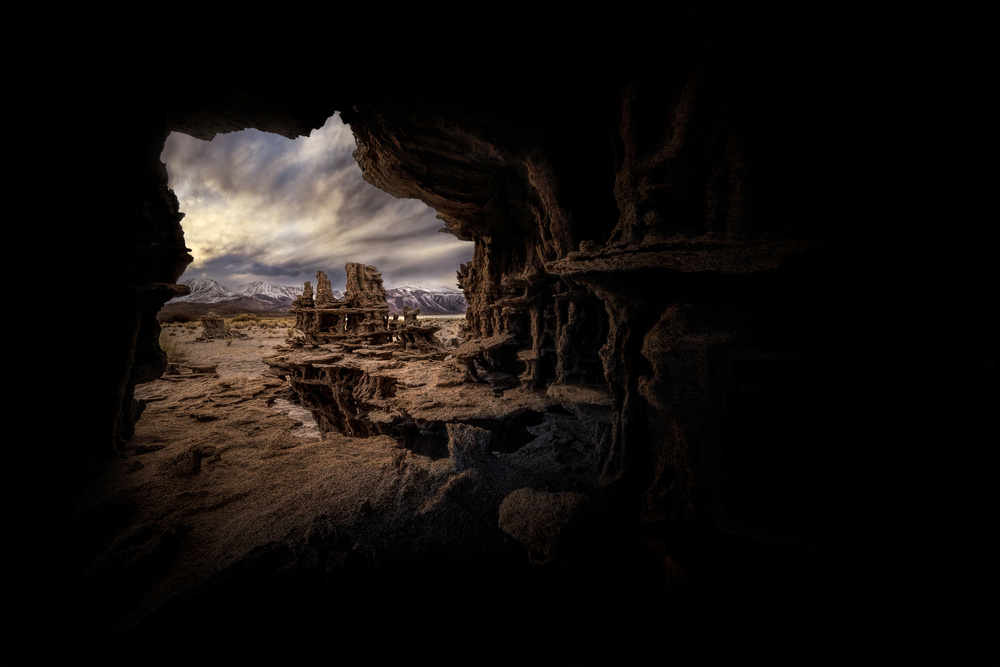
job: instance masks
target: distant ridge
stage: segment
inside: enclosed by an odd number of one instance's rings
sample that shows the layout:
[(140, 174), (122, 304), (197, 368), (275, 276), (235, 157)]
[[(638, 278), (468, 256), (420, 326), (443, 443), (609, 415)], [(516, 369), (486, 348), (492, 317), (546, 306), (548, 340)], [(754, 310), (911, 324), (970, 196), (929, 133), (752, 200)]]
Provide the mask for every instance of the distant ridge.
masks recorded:
[(245, 296), (262, 296), (272, 298), (283, 298), (287, 297), (293, 299), (297, 298), (303, 291), (302, 285), (297, 287), (264, 283), (259, 281), (238, 285), (235, 290), (236, 293)]
[(225, 287), (216, 281), (209, 279), (194, 279), (185, 281), (180, 284), (190, 287), (191, 292), (187, 295), (172, 299), (167, 303), (210, 303), (238, 297), (239, 295)]
[(432, 290), (420, 287), (408, 286), (403, 286), (387, 290), (387, 298), (391, 312), (402, 314), (404, 307), (419, 308), (422, 315), (430, 315), (465, 314), (467, 305), (463, 292), (453, 289), (446, 289)]
[[(290, 310), (293, 300), (301, 295), (303, 287), (272, 284), (257, 281), (240, 285), (231, 289), (212, 279), (191, 279), (181, 282), (192, 290), (189, 294), (169, 300), (163, 308), (167, 311), (201, 315), (211, 309), (221, 316), (242, 312), (280, 312)], [(467, 304), (461, 291), (450, 288), (426, 288), (418, 286), (403, 286), (387, 290), (387, 300), (391, 312), (402, 314), (404, 306), (419, 308), (422, 315), (460, 315), (466, 312)], [(344, 296), (340, 291), (334, 290), (334, 296), (339, 299)]]

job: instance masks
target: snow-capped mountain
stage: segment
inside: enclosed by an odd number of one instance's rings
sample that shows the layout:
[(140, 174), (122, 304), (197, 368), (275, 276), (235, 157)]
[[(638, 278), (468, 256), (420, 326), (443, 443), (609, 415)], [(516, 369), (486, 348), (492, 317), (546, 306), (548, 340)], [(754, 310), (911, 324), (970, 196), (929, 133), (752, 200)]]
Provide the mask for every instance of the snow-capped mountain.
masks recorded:
[(302, 294), (303, 286), (296, 287), (284, 285), (269, 284), (259, 281), (255, 281), (250, 283), (240, 285), (235, 288), (235, 292), (240, 295), (247, 296), (265, 296), (277, 298), (282, 298), (287, 297), (293, 300)]
[[(293, 300), (301, 295), (303, 287), (270, 284), (257, 281), (240, 285), (233, 290), (211, 279), (190, 279), (180, 283), (191, 288), (190, 294), (172, 299), (166, 304), (212, 304), (220, 306), (229, 306), (250, 311), (284, 311), (290, 308)], [(427, 288), (416, 286), (403, 286), (387, 290), (387, 299), (391, 312), (402, 314), (404, 306), (420, 309), (421, 314), (428, 315), (464, 314), (467, 306), (463, 292), (452, 288)], [(344, 294), (334, 289), (334, 298), (341, 299)]]
[(462, 291), (450, 288), (429, 289), (415, 286), (402, 286), (387, 290), (387, 295), (390, 311), (402, 314), (404, 306), (420, 309), (421, 314), (430, 315), (462, 314), (466, 312), (467, 304)]
[(297, 287), (269, 284), (258, 281), (240, 285), (234, 291), (212, 279), (192, 279), (180, 283), (191, 288), (190, 294), (169, 300), (167, 304), (213, 304), (238, 306), (250, 310), (286, 310), (291, 307), (291, 302), (301, 294), (303, 287)]
[(188, 286), (191, 289), (190, 294), (172, 299), (167, 303), (211, 303), (236, 298), (240, 295), (212, 279), (190, 279), (179, 284)]

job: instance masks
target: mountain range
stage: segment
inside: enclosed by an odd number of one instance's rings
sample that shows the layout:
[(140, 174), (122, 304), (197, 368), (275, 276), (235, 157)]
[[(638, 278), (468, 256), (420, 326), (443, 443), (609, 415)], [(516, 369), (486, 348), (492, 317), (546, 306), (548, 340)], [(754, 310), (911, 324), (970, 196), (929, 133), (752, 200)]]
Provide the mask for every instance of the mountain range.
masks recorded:
[[(212, 279), (193, 279), (181, 282), (192, 290), (189, 294), (169, 300), (165, 306), (179, 306), (183, 304), (210, 304), (220, 311), (286, 311), (291, 307), (292, 301), (301, 295), (303, 288), (283, 285), (269, 284), (258, 281), (241, 285), (231, 289)], [(387, 300), (391, 312), (402, 314), (404, 306), (420, 309), (422, 315), (459, 315), (465, 313), (467, 305), (463, 293), (455, 288), (432, 289), (416, 286), (402, 286), (387, 290)], [(334, 289), (334, 297), (340, 299), (344, 294)]]

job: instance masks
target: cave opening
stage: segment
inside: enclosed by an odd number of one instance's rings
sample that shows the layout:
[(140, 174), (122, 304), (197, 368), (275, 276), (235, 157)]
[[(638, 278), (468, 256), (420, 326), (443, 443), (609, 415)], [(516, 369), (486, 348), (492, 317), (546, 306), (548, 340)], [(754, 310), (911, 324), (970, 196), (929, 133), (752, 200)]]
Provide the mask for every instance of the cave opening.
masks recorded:
[[(257, 316), (279, 322), (278, 315), (293, 316), (288, 310), (307, 282), (317, 282), (319, 271), (330, 275), (334, 284), (334, 296), (341, 299), (347, 288), (343, 281), (345, 264), (356, 262), (378, 267), (389, 294), (399, 293), (392, 310), (402, 312), (402, 304), (422, 299), (440, 308), (421, 317), (439, 317), (464, 318), (464, 296), (455, 279), (460, 265), (471, 260), (473, 244), (445, 232), (436, 212), (419, 199), (399, 198), (366, 182), (354, 154), (358, 147), (351, 129), (337, 111), (308, 135), (293, 139), (251, 128), (217, 135), (208, 140), (173, 131), (165, 140), (161, 155), (171, 192), (176, 196), (190, 263), (177, 282), (188, 287), (192, 293), (168, 301), (158, 315), (161, 324), (174, 321), (197, 327), (198, 319), (210, 312), (225, 318)], [(222, 362), (217, 369), (222, 376), (263, 373), (265, 365)], [(177, 346), (161, 335), (161, 345), (170, 360)], [(229, 340), (225, 343), (233, 352), (242, 341)], [(289, 391), (291, 403), (300, 404)]]
[(160, 157), (167, 169), (169, 187), (178, 199), (185, 242), (193, 259), (178, 281), (205, 280), (243, 296), (240, 287), (281, 283), (301, 292), (305, 280), (314, 280), (316, 271), (323, 270), (332, 277), (341, 276), (346, 262), (357, 262), (377, 266), (387, 287), (420, 287), (457, 291), (456, 274), (460, 266), (472, 259), (472, 243), (444, 233), (436, 212), (418, 199), (399, 198), (367, 183), (355, 158), (356, 143), (349, 125), (335, 112), (326, 123), (306, 136), (293, 139), (254, 129), (218, 134), (208, 142), (176, 131), (167, 137)]

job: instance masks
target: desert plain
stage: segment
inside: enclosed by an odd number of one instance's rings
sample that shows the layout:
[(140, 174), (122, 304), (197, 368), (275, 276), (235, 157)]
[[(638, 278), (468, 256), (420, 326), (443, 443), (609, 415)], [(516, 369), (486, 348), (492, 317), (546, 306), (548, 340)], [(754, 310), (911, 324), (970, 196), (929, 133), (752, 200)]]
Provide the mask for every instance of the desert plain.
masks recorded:
[[(366, 583), (368, 574), (393, 564), (378, 562), (381, 545), (407, 541), (434, 522), (432, 507), (456, 483), (452, 463), (415, 454), (387, 436), (356, 438), (320, 432), (308, 411), (290, 401), (283, 378), (268, 374), (264, 358), (280, 350), (294, 332), (284, 323), (234, 324), (234, 338), (203, 340), (200, 326), (163, 324), (161, 342), (172, 363), (163, 377), (137, 387), (134, 395), (145, 405), (132, 439), (119, 456), (96, 465), (89, 477), (81, 481), (75, 508), (58, 527), (60, 543), (69, 545), (66, 590), (77, 591), (62, 602), (55, 620), (75, 629), (67, 643), (43, 648), (56, 660), (98, 656), (104, 664), (175, 664), (192, 649), (188, 639), (176, 635), (179, 627), (210, 635), (196, 642), (201, 657), (232, 658), (238, 655), (260, 657), (272, 649), (285, 658), (301, 638), (281, 639), (322, 621), (326, 632), (352, 632), (355, 638), (380, 626), (363, 619), (383, 604)], [(320, 614), (301, 606), (301, 589), (312, 590), (299, 574), (318, 556), (309, 545), (322, 544), (323, 574), (315, 589), (329, 590), (331, 578), (337, 580), (344, 608), (331, 610), (329, 602), (319, 602)], [(464, 317), (435, 318), (442, 346), (452, 346)], [(444, 528), (475, 542), (475, 517)], [(235, 630), (268, 640), (256, 644), (214, 635)], [(460, 368), (446, 359), (438, 364), (460, 378)], [(406, 582), (440, 592), (442, 582)], [(427, 522), (412, 521), (422, 503)], [(438, 558), (428, 545), (427, 561)], [(460, 552), (445, 556), (461, 562)], [(490, 549), (488, 536), (480, 546)]]

